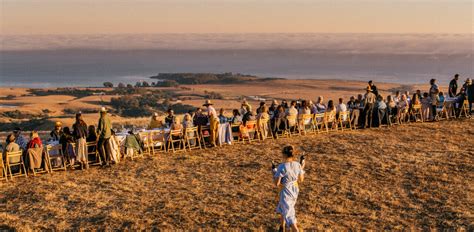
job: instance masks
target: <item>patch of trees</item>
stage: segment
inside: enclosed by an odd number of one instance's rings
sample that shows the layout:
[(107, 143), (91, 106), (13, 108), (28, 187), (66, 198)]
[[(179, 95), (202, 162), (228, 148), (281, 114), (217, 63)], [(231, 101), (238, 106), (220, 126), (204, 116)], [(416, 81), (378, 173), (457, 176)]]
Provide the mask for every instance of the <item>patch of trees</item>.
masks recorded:
[(29, 89), (28, 91), (32, 94), (39, 96), (60, 95), (64, 95), (73, 96), (79, 98), (90, 96), (96, 94), (102, 93), (103, 91), (104, 90), (89, 89), (69, 88), (59, 88), (55, 89)]
[(224, 96), (223, 98), (222, 94), (216, 92), (210, 91), (205, 90), (204, 92), (205, 94), (205, 98), (210, 99), (224, 99)]
[(134, 117), (151, 116), (155, 112), (160, 111), (164, 112), (169, 108), (173, 109), (177, 113), (184, 113), (191, 109), (194, 109), (194, 107), (188, 105), (184, 105), (180, 103), (174, 105), (170, 103), (169, 98), (163, 97), (168, 95), (147, 94), (145, 95), (131, 96), (129, 95), (125, 96), (121, 96), (117, 98), (112, 98), (110, 104), (116, 111), (120, 115), (124, 117)]
[(226, 73), (217, 74), (213, 73), (160, 73), (157, 75), (149, 78), (158, 79), (164, 81), (175, 81), (179, 84), (186, 84), (190, 85), (197, 84), (221, 84), (240, 83), (244, 83), (250, 81), (258, 80), (259, 78), (257, 76), (241, 74), (239, 73), (235, 74), (230, 72)]

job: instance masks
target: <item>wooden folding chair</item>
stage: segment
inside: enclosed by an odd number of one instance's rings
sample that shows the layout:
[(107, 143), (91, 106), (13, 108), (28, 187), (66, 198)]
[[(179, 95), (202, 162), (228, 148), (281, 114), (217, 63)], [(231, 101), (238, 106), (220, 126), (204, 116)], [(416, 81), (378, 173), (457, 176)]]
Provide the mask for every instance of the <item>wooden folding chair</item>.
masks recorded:
[(418, 122), (419, 121), (423, 123), (424, 121), (423, 116), (422, 105), (420, 104), (414, 104), (412, 107), (411, 115), (414, 119), (414, 122)]
[(233, 143), (235, 144), (239, 143), (243, 143), (242, 139), (241, 138), (241, 133), (240, 128), (241, 124), (232, 124), (231, 127), (232, 135), (233, 139)]
[(441, 105), (436, 107), (436, 109), (435, 120), (438, 121), (444, 119), (448, 120), (449, 118), (449, 114), (447, 109), (447, 105), (446, 102), (443, 102)]
[(324, 114), (324, 125), (326, 128), (326, 130), (327, 132), (337, 130), (337, 124), (338, 126), (335, 115), (335, 111), (329, 111), (331, 112), (326, 111)]
[(309, 133), (313, 133), (315, 132), (313, 124), (313, 115), (311, 114), (303, 114), (299, 119), (299, 131), (301, 135), (305, 135)]
[(249, 143), (250, 143), (256, 138), (257, 134), (257, 124), (256, 120), (251, 120), (253, 121), (247, 121), (245, 125), (246, 132), (244, 133), (246, 134), (242, 134), (242, 141), (245, 142), (246, 138)]
[(326, 132), (328, 132), (327, 127), (325, 120), (325, 113), (320, 113), (318, 114), (314, 114), (312, 122), (313, 122), (313, 127), (315, 132), (317, 133), (321, 133), (324, 128), (326, 128)]
[(270, 129), (271, 128), (270, 121), (269, 119), (258, 119), (257, 122), (257, 130), (258, 138), (262, 141), (268, 139), (273, 139), (272, 133)]
[(44, 146), (41, 150), (42, 161), (43, 163), (43, 167), (39, 169), (35, 170), (36, 169), (30, 170), (33, 172), (33, 176), (36, 176), (36, 174), (48, 173), (52, 172), (48, 169), (50, 168), (49, 163), (49, 157), (47, 153), (47, 148), (45, 147)]
[[(183, 131), (181, 130), (171, 130), (169, 133), (169, 135), (167, 141), (167, 150), (170, 151), (170, 150), (174, 153), (180, 151), (185, 151), (185, 144), (183, 138)], [(175, 143), (177, 143), (177, 147), (175, 147)]]
[[(23, 159), (23, 152), (21, 149), (20, 151), (14, 152), (6, 152), (6, 167), (8, 171), (7, 175), (12, 179), (16, 177), (24, 176), (26, 177), (28, 176), (25, 163)], [(13, 175), (12, 168), (12, 167), (16, 167), (14, 166), (18, 166), (18, 173), (14, 174)]]
[(154, 155), (159, 152), (166, 152), (165, 141), (165, 134), (163, 130), (154, 130), (150, 132), (150, 139), (149, 139), (151, 151), (153, 155)]
[[(87, 152), (88, 160), (89, 165), (100, 165), (101, 163), (101, 159), (98, 151), (97, 142), (87, 142), (86, 144), (87, 148)], [(92, 157), (93, 159), (90, 158)]]
[(199, 137), (198, 127), (191, 127), (185, 129), (184, 140), (184, 144), (186, 150), (187, 147), (190, 151), (194, 149), (202, 149), (201, 145), (201, 141)]
[(139, 132), (138, 135), (140, 139), (143, 144), (143, 148), (142, 155), (151, 155), (152, 153), (152, 151), (150, 141), (150, 133), (148, 132)]
[[(205, 150), (207, 146), (210, 146), (211, 133), (210, 126), (206, 126), (208, 125), (204, 126), (200, 126), (199, 132), (201, 140), (201, 145), (202, 145)], [(209, 142), (206, 142), (206, 138), (208, 140)]]
[(469, 102), (468, 100), (464, 100), (459, 113), (458, 118), (461, 118), (463, 116), (467, 118), (470, 118), (471, 116), (469, 110)]
[(297, 115), (287, 115), (287, 121), (288, 125), (287, 130), (288, 130), (287, 132), (290, 136), (295, 135), (300, 135), (298, 124)]
[[(51, 146), (53, 145), (48, 145), (45, 147), (46, 159), (47, 163), (49, 166), (49, 170), (51, 173), (55, 171), (60, 171), (58, 170), (66, 171), (67, 169), (66, 162), (66, 158), (65, 158), (63, 153), (61, 144), (57, 144), (59, 145)], [(52, 163), (53, 159), (58, 165), (59, 166), (53, 166)]]
[[(0, 162), (1, 174), (0, 179), (5, 179), (5, 181), (8, 181), (7, 168), (3, 159), (3, 150), (1, 154), (0, 152)], [(3, 147), (5, 148), (5, 144)]]
[[(350, 112), (348, 111), (345, 112), (339, 112), (338, 119), (338, 123), (339, 127), (342, 132), (344, 131), (344, 128), (347, 128), (347, 125), (351, 131), (352, 129), (351, 120), (350, 116)], [(379, 123), (381, 124), (382, 119), (379, 119)]]

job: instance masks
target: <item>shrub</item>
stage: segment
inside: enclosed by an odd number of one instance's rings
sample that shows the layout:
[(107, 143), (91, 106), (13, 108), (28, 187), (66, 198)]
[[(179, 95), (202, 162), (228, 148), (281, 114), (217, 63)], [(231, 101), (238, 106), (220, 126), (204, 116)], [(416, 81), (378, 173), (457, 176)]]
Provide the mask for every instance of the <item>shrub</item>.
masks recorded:
[(104, 87), (109, 88), (113, 88), (113, 83), (109, 82), (104, 82), (103, 85)]

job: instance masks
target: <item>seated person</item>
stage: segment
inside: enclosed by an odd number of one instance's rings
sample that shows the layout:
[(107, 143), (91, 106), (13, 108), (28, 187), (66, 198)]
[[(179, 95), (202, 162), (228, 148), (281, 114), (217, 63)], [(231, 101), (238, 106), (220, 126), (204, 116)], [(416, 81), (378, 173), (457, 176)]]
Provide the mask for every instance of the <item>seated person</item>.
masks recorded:
[(147, 129), (151, 130), (149, 129), (162, 128), (163, 126), (163, 124), (161, 120), (159, 120), (158, 115), (159, 114), (155, 112), (153, 115), (147, 128)]
[(37, 169), (41, 168), (41, 166), (43, 162), (43, 145), (41, 139), (40, 139), (38, 134), (35, 130), (30, 133), (30, 140), (27, 145), (27, 151), (26, 155), (27, 159), (28, 167), (31, 170)]
[(243, 117), (242, 121), (245, 126), (247, 121), (252, 121), (256, 120), (256, 118), (253, 112), (250, 110), (251, 111), (247, 111), (247, 112)]
[[(347, 112), (347, 107), (343, 102), (343, 98), (339, 98), (339, 103), (336, 108), (336, 113), (338, 118), (339, 117), (339, 113), (343, 112)], [(343, 119), (345, 121), (347, 116), (346, 114)]]
[(128, 134), (125, 139), (124, 147), (126, 148), (126, 156), (133, 157), (137, 154), (142, 152), (142, 147), (140, 144), (139, 140), (137, 139), (137, 135), (134, 134), (132, 130), (131, 129), (128, 133)]
[(168, 114), (165, 119), (165, 124), (169, 129), (173, 123), (176, 117), (175, 118), (174, 111), (172, 109), (168, 109)]
[(221, 108), (219, 112), (218, 119), (219, 117), (219, 122), (220, 124), (224, 124), (230, 121), (229, 120), (225, 115), (225, 111), (224, 108)]
[(59, 141), (60, 138), (63, 132), (62, 130), (62, 126), (61, 122), (56, 122), (55, 125), (55, 127), (50, 133), (51, 140), (55, 141)]
[[(6, 153), (9, 152), (17, 152), (21, 150), (19, 145), (16, 143), (15, 142), (16, 138), (14, 134), (12, 133), (7, 136), (6, 142), (6, 146), (3, 152), (3, 160), (6, 161)], [(18, 158), (10, 159), (10, 163), (17, 163), (20, 161), (20, 157), (16, 157)]]
[(201, 108), (197, 108), (196, 112), (195, 113), (193, 118), (193, 122), (195, 126), (204, 126), (208, 124), (209, 123), (209, 119), (207, 115), (204, 114)]
[(324, 113), (325, 112), (327, 107), (326, 106), (323, 102), (324, 100), (325, 99), (321, 96), (319, 96), (317, 101), (315, 105), (317, 109), (317, 112), (322, 113)]
[(183, 124), (183, 128), (186, 129), (186, 128), (190, 128), (194, 127), (194, 123), (193, 122), (190, 114), (188, 113), (187, 112), (184, 116)]

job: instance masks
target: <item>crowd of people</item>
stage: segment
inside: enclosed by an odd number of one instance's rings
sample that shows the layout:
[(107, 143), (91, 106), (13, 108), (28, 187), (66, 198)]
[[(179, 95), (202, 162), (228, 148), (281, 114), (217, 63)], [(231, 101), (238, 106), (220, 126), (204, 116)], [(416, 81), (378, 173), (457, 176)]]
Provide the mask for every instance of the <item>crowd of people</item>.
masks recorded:
[[(443, 106), (446, 101), (450, 100), (454, 113), (458, 112), (466, 99), (469, 103), (468, 109), (471, 114), (474, 101), (474, 86), (471, 79), (467, 79), (461, 87), (458, 86), (459, 75), (456, 74), (449, 84), (447, 96), (440, 90), (435, 79), (430, 80), (430, 89), (423, 93), (418, 89), (411, 97), (408, 91), (403, 92), (397, 91), (394, 95), (382, 96), (374, 83), (369, 80), (365, 94), (353, 95), (346, 103), (343, 98), (325, 102), (323, 96), (318, 97), (315, 102), (308, 100), (295, 101), (274, 100), (269, 104), (263, 100), (255, 110), (245, 99), (239, 109), (234, 109), (230, 115), (224, 109), (216, 110), (210, 100), (206, 101), (203, 106), (187, 113), (182, 117), (178, 117), (173, 110), (169, 109), (165, 118), (160, 120), (159, 114), (154, 112), (147, 129), (167, 128), (173, 131), (183, 131), (187, 128), (208, 126), (209, 130), (208, 142), (209, 146), (217, 146), (218, 132), (219, 125), (228, 124), (241, 126), (232, 128), (233, 132), (243, 133), (248, 122), (256, 122), (261, 123), (265, 137), (277, 137), (279, 133), (289, 130), (299, 130), (299, 122), (307, 115), (325, 114), (324, 119), (329, 128), (337, 127), (341, 116), (344, 121), (350, 121), (352, 126), (360, 128), (377, 127), (383, 124), (399, 123), (413, 116), (410, 112), (417, 106), (423, 111), (423, 120), (437, 120), (438, 108)], [(102, 166), (108, 167), (113, 163), (117, 163), (120, 159), (119, 143), (114, 138), (114, 131), (106, 108), (102, 107), (97, 125), (87, 125), (83, 119), (81, 113), (76, 114), (76, 122), (70, 127), (65, 127), (59, 122), (55, 123), (55, 128), (51, 131), (49, 142), (54, 141), (62, 145), (62, 152), (68, 156), (68, 162), (70, 166), (85, 169), (89, 168), (89, 148), (86, 144), (90, 142), (95, 142)], [(41, 164), (41, 148), (44, 146), (36, 131), (31, 132), (29, 142), (23, 136), (21, 128), (16, 128), (12, 133), (8, 135), (3, 150), (3, 159), (7, 152), (23, 151), (25, 163), (32, 170), (39, 168)], [(133, 152), (139, 153), (143, 147), (143, 141), (131, 130), (124, 143), (126, 153)]]

